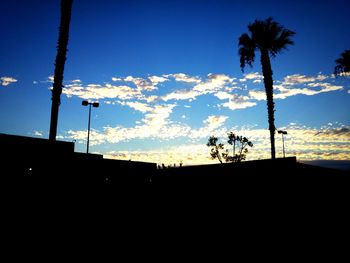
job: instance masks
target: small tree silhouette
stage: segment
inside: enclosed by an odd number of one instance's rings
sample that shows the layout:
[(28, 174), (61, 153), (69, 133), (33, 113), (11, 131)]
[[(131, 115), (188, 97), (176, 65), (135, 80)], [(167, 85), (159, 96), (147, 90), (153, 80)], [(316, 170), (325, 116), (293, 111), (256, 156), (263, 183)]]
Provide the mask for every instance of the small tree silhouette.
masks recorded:
[[(232, 132), (231, 132), (229, 133), (228, 134), (228, 143), (233, 146), (233, 155), (231, 156), (228, 149), (225, 150), (227, 151), (220, 153), (224, 150), (224, 146), (222, 143), (218, 143), (218, 138), (214, 136), (211, 136), (208, 140), (207, 146), (212, 148), (210, 154), (212, 159), (216, 159), (217, 158), (222, 164), (222, 159), (223, 159), (227, 162), (241, 162), (241, 161), (246, 159), (246, 155), (248, 152), (248, 146), (253, 148), (253, 143), (246, 138), (247, 137), (239, 136), (237, 135)], [(238, 152), (237, 154), (235, 153), (236, 147), (237, 145)]]
[[(235, 133), (230, 132), (229, 134), (228, 132), (228, 140), (227, 142), (231, 145), (233, 145), (233, 154), (231, 157), (229, 154), (229, 150), (226, 150), (226, 153), (223, 153), (223, 158), (224, 158), (226, 162), (241, 162), (241, 161), (246, 159), (246, 155), (248, 152), (248, 148), (246, 147), (253, 147), (253, 143), (250, 141), (245, 137), (240, 136), (233, 134)], [(235, 153), (235, 152), (236, 144), (238, 149), (238, 154)]]
[(350, 72), (350, 50), (345, 50), (342, 54), (341, 52), (341, 57), (336, 60), (335, 61), (337, 65), (335, 66), (334, 73), (336, 75), (340, 75), (341, 73)]
[(217, 158), (222, 164), (222, 159), (221, 157), (222, 153), (220, 151), (224, 149), (224, 145), (221, 143), (217, 144), (218, 140), (218, 138), (214, 136), (210, 136), (208, 140), (208, 143), (206, 144), (208, 147), (212, 147), (211, 150), (210, 154), (212, 159), (216, 159)]

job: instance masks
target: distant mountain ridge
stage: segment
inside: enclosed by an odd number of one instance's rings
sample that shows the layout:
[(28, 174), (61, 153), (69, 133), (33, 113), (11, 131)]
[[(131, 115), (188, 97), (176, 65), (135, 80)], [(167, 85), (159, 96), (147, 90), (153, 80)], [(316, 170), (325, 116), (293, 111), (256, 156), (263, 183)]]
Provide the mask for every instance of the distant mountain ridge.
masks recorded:
[(312, 165), (329, 168), (341, 170), (350, 171), (350, 160), (322, 160), (304, 161), (300, 161), (299, 159), (299, 162)]

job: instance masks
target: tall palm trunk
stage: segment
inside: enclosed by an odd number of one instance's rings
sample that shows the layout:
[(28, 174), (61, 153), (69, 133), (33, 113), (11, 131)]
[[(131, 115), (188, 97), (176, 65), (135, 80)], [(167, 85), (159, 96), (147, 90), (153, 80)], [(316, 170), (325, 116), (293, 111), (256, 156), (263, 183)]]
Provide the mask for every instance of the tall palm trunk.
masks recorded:
[(69, 36), (69, 27), (71, 15), (72, 0), (61, 0), (61, 14), (57, 52), (55, 65), (54, 80), (52, 94), (52, 100), (51, 115), (49, 141), (55, 141), (57, 132), (58, 114), (60, 102), (60, 96), (62, 92), (62, 87), (64, 67), (66, 59), (67, 48)]
[(262, 68), (264, 79), (264, 83), (267, 99), (268, 119), (270, 135), (271, 149), (271, 159), (275, 159), (275, 132), (274, 117), (274, 113), (273, 90), (273, 80), (272, 76), (273, 74), (270, 61), (269, 54), (267, 50), (261, 50), (261, 60)]

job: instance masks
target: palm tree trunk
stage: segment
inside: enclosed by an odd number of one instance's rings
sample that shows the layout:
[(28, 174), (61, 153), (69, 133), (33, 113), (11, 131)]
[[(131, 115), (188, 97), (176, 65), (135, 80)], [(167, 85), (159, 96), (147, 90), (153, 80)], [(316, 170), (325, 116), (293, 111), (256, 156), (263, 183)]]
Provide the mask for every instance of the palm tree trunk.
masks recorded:
[(222, 164), (222, 159), (220, 155), (220, 151), (217, 145), (216, 147), (217, 157), (221, 164)]
[(261, 60), (262, 68), (264, 79), (264, 83), (266, 94), (267, 99), (268, 119), (270, 135), (271, 147), (271, 159), (275, 159), (275, 132), (274, 117), (274, 113), (273, 90), (273, 80), (272, 76), (273, 74), (270, 61), (269, 54), (267, 50), (261, 50)]
[(233, 148), (233, 158), (235, 155), (235, 145), (236, 141), (234, 139)]
[(55, 141), (57, 132), (58, 114), (60, 102), (60, 96), (62, 92), (62, 87), (64, 67), (66, 59), (67, 48), (69, 35), (69, 27), (71, 15), (72, 0), (61, 0), (61, 18), (59, 32), (59, 36), (57, 48), (57, 52), (55, 65), (54, 80), (52, 94), (52, 104), (51, 113), (49, 141)]

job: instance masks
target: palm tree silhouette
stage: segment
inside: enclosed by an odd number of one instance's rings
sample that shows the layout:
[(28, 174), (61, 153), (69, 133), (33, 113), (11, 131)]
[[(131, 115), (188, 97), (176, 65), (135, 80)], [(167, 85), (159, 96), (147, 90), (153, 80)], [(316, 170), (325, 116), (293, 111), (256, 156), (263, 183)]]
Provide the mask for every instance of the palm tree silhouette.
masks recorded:
[(61, 0), (61, 15), (60, 22), (59, 35), (57, 47), (57, 52), (55, 66), (54, 76), (54, 80), (52, 92), (52, 104), (51, 111), (50, 128), (49, 141), (55, 141), (57, 132), (58, 113), (60, 102), (60, 96), (62, 92), (62, 87), (64, 67), (66, 59), (67, 48), (69, 36), (69, 27), (71, 15), (72, 0)]
[(268, 118), (271, 146), (271, 158), (275, 160), (275, 141), (274, 134), (275, 136), (274, 114), (273, 89), (273, 80), (272, 76), (273, 74), (270, 61), (270, 55), (274, 57), (289, 45), (293, 45), (295, 43), (290, 39), (296, 33), (283, 27), (283, 26), (276, 22), (270, 17), (265, 20), (256, 20), (252, 23), (248, 25), (248, 30), (250, 31), (250, 35), (245, 33), (240, 36), (239, 40), (239, 44), (240, 66), (243, 71), (247, 63), (251, 68), (255, 58), (255, 51), (259, 50), (261, 55), (260, 59), (264, 78), (264, 83), (267, 100)]
[(345, 50), (342, 54), (341, 52), (341, 57), (336, 60), (335, 61), (337, 65), (336, 66), (334, 70), (334, 74), (336, 75), (340, 75), (341, 73), (350, 72), (350, 50)]

